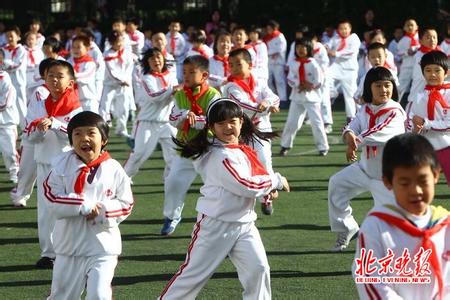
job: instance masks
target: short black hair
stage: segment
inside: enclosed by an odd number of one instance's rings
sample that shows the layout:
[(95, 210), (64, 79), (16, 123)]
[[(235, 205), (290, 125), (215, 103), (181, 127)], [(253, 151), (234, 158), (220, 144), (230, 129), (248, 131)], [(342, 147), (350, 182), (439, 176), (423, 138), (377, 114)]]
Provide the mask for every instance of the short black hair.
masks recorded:
[(370, 31), (369, 35), (369, 39), (371, 40), (376, 36), (380, 34), (381, 35), (385, 38), (386, 41), (386, 37), (384, 33), (381, 29), (376, 29), (371, 31)]
[(249, 64), (252, 64), (252, 59), (250, 53), (247, 49), (243, 48), (233, 49), (229, 54), (229, 58), (234, 57), (241, 55), (244, 60)]
[(231, 40), (231, 35), (228, 31), (224, 30), (218, 30), (216, 34), (215, 35), (213, 47), (213, 50), (214, 54), (218, 55), (218, 51), (217, 49), (219, 38), (221, 38), (223, 36), (228, 36)]
[(373, 99), (373, 96), (371, 88), (372, 83), (379, 81), (389, 81), (393, 84), (392, 100), (398, 100), (398, 92), (394, 78), (391, 72), (386, 67), (378, 66), (380, 67), (375, 67), (369, 70), (366, 75), (364, 82), (364, 86), (362, 98), (367, 103), (371, 103)]
[(123, 18), (119, 16), (119, 17), (112, 18), (114, 19), (112, 21), (111, 24), (117, 23), (121, 23), (125, 25), (126, 24), (124, 18)]
[(21, 36), (21, 32), (19, 27), (15, 25), (10, 26), (6, 27), (5, 31), (3, 32), (6, 33), (12, 31), (14, 31), (19, 37)]
[(244, 31), (247, 36), (247, 28), (245, 26), (241, 25), (237, 25), (233, 28), (232, 33), (233, 35), (235, 32), (239, 30)]
[(198, 29), (194, 31), (191, 36), (191, 42), (194, 43), (205, 43), (206, 39), (205, 35), (203, 34), (202, 30)]
[(421, 135), (412, 133), (405, 133), (391, 138), (386, 144), (383, 151), (382, 164), (382, 174), (391, 184), (393, 178), (395, 169), (399, 167), (430, 166), (433, 171), (439, 169), (439, 163), (434, 148), (427, 139)]
[(367, 48), (367, 52), (368, 54), (371, 50), (382, 49), (386, 50), (386, 48), (385, 44), (380, 43), (378, 42), (374, 42), (376, 43), (371, 43)]
[(306, 47), (307, 51), (307, 57), (313, 57), (313, 44), (312, 39), (305, 37), (301, 37), (303, 38), (297, 39), (295, 41), (295, 49), (294, 54), (295, 52), (295, 57), (298, 57), (296, 50), (297, 46), (300, 45)]
[(61, 51), (62, 47), (62, 45), (60, 41), (53, 37), (49, 37), (45, 39), (43, 45), (51, 47), (53, 52), (55, 53), (59, 53)]
[(127, 19), (127, 23), (131, 23), (139, 27), (141, 23), (141, 22), (140, 18), (136, 17), (131, 17)]
[(112, 30), (114, 31), (111, 31), (107, 38), (108, 42), (112, 45), (122, 36), (120, 32), (116, 30)]
[(54, 67), (57, 66), (61, 66), (67, 69), (68, 72), (70, 77), (73, 79), (75, 79), (75, 73), (72, 65), (68, 62), (64, 60), (54, 60), (50, 62), (47, 68), (47, 70), (49, 70)]
[(308, 26), (309, 25), (299, 24), (296, 28), (295, 33), (299, 33), (306, 34), (310, 32), (310, 30)]
[[(102, 141), (107, 143), (109, 136), (109, 127), (102, 117), (94, 112), (88, 111), (84, 111), (75, 115), (69, 122), (67, 128), (67, 132), (70, 144), (71, 146), (73, 143), (72, 136), (73, 130), (80, 127), (89, 126), (96, 127), (99, 131), (101, 135)], [(102, 149), (107, 145), (105, 144)]]
[(143, 73), (143, 74), (147, 74), (151, 72), (152, 71), (148, 62), (149, 58), (153, 57), (154, 55), (158, 53), (162, 55), (164, 60), (164, 64), (162, 70), (164, 73), (167, 69), (167, 67), (166, 60), (161, 50), (157, 48), (150, 48), (144, 52), (141, 61), (140, 61)]
[(83, 45), (89, 49), (91, 44), (91, 41), (88, 36), (83, 35), (79, 35), (74, 38), (73, 37), (72, 44), (77, 41), (80, 41)]
[(444, 70), (446, 74), (449, 68), (449, 59), (446, 54), (438, 50), (435, 51), (432, 51), (425, 54), (422, 58), (420, 62), (421, 69), (423, 74), (423, 72), (425, 67), (432, 64), (441, 66)]
[(196, 68), (203, 72), (208, 72), (209, 70), (209, 60), (201, 55), (195, 55), (187, 57), (183, 62), (183, 65), (188, 65), (188, 64), (192, 65)]
[(272, 19), (273, 20), (269, 20), (266, 24), (266, 26), (268, 26), (276, 30), (277, 29), (279, 29), (280, 25), (278, 22)]
[(422, 38), (425, 34), (426, 32), (431, 31), (435, 31), (437, 34), (437, 29), (435, 27), (431, 26), (424, 26), (426, 27), (421, 27), (419, 30), (419, 39), (423, 39)]
[(85, 27), (80, 30), (81, 34), (85, 35), (86, 36), (90, 39), (94, 40), (95, 39), (95, 35), (92, 29)]
[(39, 73), (41, 77), (44, 77), (45, 73), (48, 69), (50, 65), (56, 59), (50, 58), (46, 58), (41, 61), (39, 65)]

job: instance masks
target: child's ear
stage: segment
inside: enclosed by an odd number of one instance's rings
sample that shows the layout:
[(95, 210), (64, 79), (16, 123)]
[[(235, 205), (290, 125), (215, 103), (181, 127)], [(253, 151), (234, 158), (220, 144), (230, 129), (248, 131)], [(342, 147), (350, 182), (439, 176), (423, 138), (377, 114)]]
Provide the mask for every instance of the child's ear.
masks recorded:
[(107, 145), (108, 141), (109, 140), (102, 140), (101, 142), (102, 148), (101, 146), (102, 149)]
[(434, 178), (434, 184), (437, 184), (438, 183), (441, 170), (440, 168), (435, 168), (437, 169), (432, 170)]
[(202, 74), (202, 80), (207, 80), (209, 76), (209, 72), (208, 71), (204, 71)]
[(392, 182), (385, 176), (383, 176), (382, 179), (385, 186), (388, 190), (392, 190)]

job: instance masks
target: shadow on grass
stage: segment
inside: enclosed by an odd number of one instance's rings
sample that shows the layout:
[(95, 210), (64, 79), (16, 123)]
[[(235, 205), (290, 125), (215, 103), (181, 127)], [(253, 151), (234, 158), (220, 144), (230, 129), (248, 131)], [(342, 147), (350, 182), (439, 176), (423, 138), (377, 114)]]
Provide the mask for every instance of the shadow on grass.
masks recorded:
[(184, 261), (186, 256), (185, 252), (182, 254), (176, 254), (156, 255), (146, 255), (126, 256), (120, 256), (119, 261), (128, 261), (126, 260), (135, 261), (154, 261), (158, 262), (165, 261)]
[(28, 271), (32, 271), (36, 270), (36, 266), (34, 265), (13, 265), (11, 266), (0, 266), (0, 272), (15, 272)]
[(35, 206), (21, 207), (15, 207), (11, 205), (13, 204), (2, 204), (4, 205), (0, 205), (0, 210), (8, 211), (12, 211), (17, 210), (15, 211), (28, 210), (32, 210), (37, 208)]
[[(123, 224), (127, 225), (131, 224), (142, 225), (161, 225), (163, 224), (163, 220), (161, 219), (150, 219), (146, 220), (125, 220)], [(194, 223), (196, 222), (196, 218), (183, 218), (181, 222), (182, 223)]]
[(283, 278), (304, 277), (322, 277), (347, 276), (352, 275), (352, 271), (341, 271), (319, 272), (307, 272), (295, 271), (287, 270), (284, 270), (280, 271), (271, 271), (271, 278)]
[[(125, 241), (145, 240), (157, 240), (176, 239), (190, 239), (191, 237), (190, 235), (176, 236), (171, 236), (169, 237), (165, 236), (161, 236), (160, 234), (124, 234), (126, 235), (122, 235), (122, 240)], [(0, 239), (0, 243), (1, 245), (1, 241)]]
[(23, 222), (21, 223), (0, 223), (0, 227), (11, 228), (37, 228), (37, 223), (35, 222)]
[(0, 287), (12, 287), (31, 286), (36, 286), (49, 285), (51, 284), (51, 280), (28, 280), (26, 281), (22, 281), (4, 282), (0, 282)]
[[(164, 194), (164, 190), (160, 190), (156, 191), (133, 191), (133, 194), (138, 195), (144, 195), (149, 194), (147, 195), (156, 194)], [(189, 189), (187, 192), (187, 194), (198, 194), (200, 190), (199, 188), (195, 188), (193, 189)]]
[(310, 230), (315, 231), (319, 230), (324, 231), (331, 231), (330, 226), (326, 225), (303, 224), (302, 224), (282, 224), (284, 225), (276, 226), (258, 227), (258, 230), (262, 231), (267, 230)]
[(0, 245), (15, 244), (29, 244), (38, 243), (38, 238), (3, 238), (1, 239), (0, 240)]

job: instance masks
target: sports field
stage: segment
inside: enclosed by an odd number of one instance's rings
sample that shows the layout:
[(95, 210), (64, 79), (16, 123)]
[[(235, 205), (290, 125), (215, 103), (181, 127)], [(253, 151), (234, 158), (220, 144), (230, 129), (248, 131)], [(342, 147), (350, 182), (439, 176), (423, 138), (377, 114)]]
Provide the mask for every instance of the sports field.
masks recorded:
[[(356, 299), (357, 295), (350, 272), (354, 253), (355, 241), (351, 243), (349, 249), (341, 254), (328, 251), (335, 243), (335, 235), (329, 231), (327, 203), (327, 187), (329, 177), (346, 165), (344, 147), (340, 138), (340, 129), (344, 121), (344, 112), (336, 112), (334, 131), (329, 137), (331, 149), (327, 157), (320, 157), (315, 149), (309, 126), (305, 126), (298, 134), (295, 145), (287, 157), (278, 157), (279, 145), (276, 139), (273, 144), (274, 169), (287, 177), (291, 186), (291, 193), (280, 193), (273, 216), (263, 216), (257, 206), (259, 217), (256, 224), (260, 231), (271, 266), (272, 292), (274, 299)], [(132, 215), (120, 226), (123, 240), (123, 252), (118, 265), (113, 283), (114, 299), (155, 299), (183, 261), (196, 215), (194, 208), (201, 183), (198, 178), (190, 189), (183, 214), (183, 220), (172, 237), (161, 237), (159, 233), (162, 221), (163, 186), (162, 173), (164, 168), (161, 151), (157, 151), (134, 179), (133, 190), (136, 202)], [(9, 191), (13, 186), (9, 183), (7, 173), (1, 161), (0, 172), (0, 299), (43, 299), (49, 294), (51, 281), (51, 270), (36, 270), (34, 266), (40, 254), (37, 236), (35, 193), (25, 209), (12, 208), (9, 198)], [(232, 264), (226, 260), (201, 292), (198, 299), (240, 299), (242, 289)], [(122, 139), (111, 137), (108, 148), (112, 157), (123, 163), (127, 157), (129, 149)], [(355, 217), (360, 223), (371, 206), (372, 201), (369, 194), (363, 194), (352, 202)], [(441, 177), (437, 190), (436, 203), (449, 209), (449, 190)], [(272, 118), (274, 127), (281, 130), (288, 111), (283, 111)]]

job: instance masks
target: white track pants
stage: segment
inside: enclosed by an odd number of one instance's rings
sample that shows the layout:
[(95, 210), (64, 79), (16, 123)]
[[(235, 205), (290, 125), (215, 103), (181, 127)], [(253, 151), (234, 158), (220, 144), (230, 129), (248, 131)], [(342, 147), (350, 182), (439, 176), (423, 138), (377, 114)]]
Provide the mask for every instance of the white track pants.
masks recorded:
[(8, 171), (10, 179), (17, 179), (17, 175), (19, 168), (19, 163), (18, 154), (16, 150), (17, 132), (17, 125), (11, 125), (13, 126), (0, 127), (0, 151), (2, 155), (5, 166)]
[(110, 114), (111, 112), (116, 120), (116, 126), (115, 133), (126, 136), (128, 135), (127, 127), (127, 123), (130, 107), (130, 101), (134, 101), (132, 88), (127, 86), (116, 87), (114, 86), (104, 85), (102, 97), (99, 110), (100, 114), (106, 121), (110, 121)]
[[(330, 84), (331, 89), (335, 90), (338, 84), (340, 84), (344, 98), (345, 102), (345, 110), (347, 118), (354, 118), (356, 114), (356, 104), (353, 97), (357, 89), (357, 82), (358, 70), (346, 70), (342, 69), (339, 65), (332, 64), (329, 70), (330, 78), (331, 81)], [(336, 94), (336, 92), (333, 93), (330, 91), (331, 94)]]
[(50, 211), (48, 207), (48, 201), (44, 193), (43, 183), (48, 176), (51, 170), (51, 165), (49, 164), (37, 163), (37, 202), (38, 224), (38, 228), (39, 242), (41, 250), (41, 256), (46, 257), (55, 258), (55, 255), (52, 241), (51, 236), (56, 220), (53, 215)]
[(269, 76), (268, 83), (270, 88), (273, 92), (277, 94), (281, 101), (287, 101), (287, 85), (286, 78), (285, 69), (284, 65), (278, 64), (270, 64), (269, 67)]
[(34, 184), (35, 184), (37, 176), (37, 166), (36, 162), (34, 158), (34, 144), (33, 144), (22, 139), (21, 152), (19, 166), (18, 178), (18, 182), (16, 187), (12, 193), (11, 191), (11, 197), (13, 201), (20, 201), (22, 200), (27, 201), (30, 197), (32, 193)]

